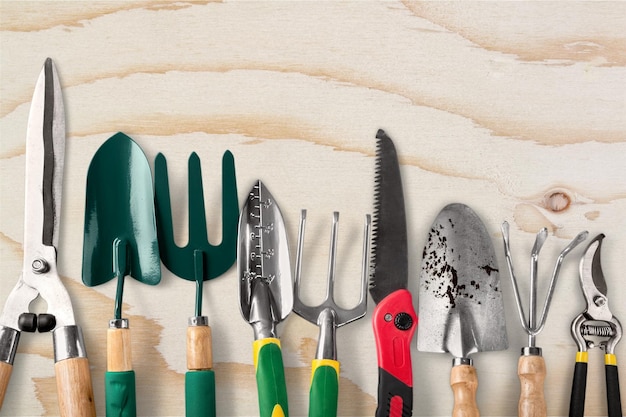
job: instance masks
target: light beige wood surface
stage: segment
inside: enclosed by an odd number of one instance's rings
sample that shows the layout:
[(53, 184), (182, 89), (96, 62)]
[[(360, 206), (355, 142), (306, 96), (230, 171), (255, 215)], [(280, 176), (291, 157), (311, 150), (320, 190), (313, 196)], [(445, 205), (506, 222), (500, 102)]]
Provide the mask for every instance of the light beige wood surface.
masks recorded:
[[(611, 310), (626, 323), (626, 215), (626, 4), (622, 2), (473, 2), (331, 1), (167, 2), (163, 1), (61, 2), (2, 2), (0, 12), (0, 307), (19, 278), (22, 260), (25, 133), (32, 91), (46, 56), (54, 59), (60, 75), (66, 108), (67, 136), (58, 269), (72, 298), (77, 319), (83, 330), (90, 362), (97, 413), (104, 416), (104, 380), (108, 320), (114, 315), (115, 282), (88, 289), (81, 282), (81, 267), (86, 173), (92, 155), (107, 138), (120, 130), (138, 141), (151, 163), (160, 151), (168, 161), (178, 243), (184, 244), (187, 234), (186, 158), (195, 150), (202, 161), (210, 240), (220, 241), (220, 160), (225, 149), (234, 153), (241, 202), (257, 178), (269, 187), (284, 215), (294, 259), (300, 208), (309, 209), (301, 295), (309, 305), (323, 300), (332, 211), (340, 211), (336, 297), (346, 308), (358, 301), (363, 216), (373, 210), (374, 134), (381, 127), (394, 139), (401, 163), (409, 228), (410, 288), (417, 302), (419, 263), (430, 223), (442, 206), (455, 201), (468, 204), (481, 216), (492, 236), (500, 266), (510, 349), (473, 355), (479, 381), (477, 400), (482, 416), (516, 416), (520, 391), (516, 362), (527, 339), (519, 322), (503, 252), (500, 223), (510, 222), (513, 258), (524, 299), (528, 293), (528, 262), (536, 231), (545, 226), (551, 232), (539, 259), (539, 297), (542, 302), (557, 254), (580, 230), (607, 234), (601, 253)], [(139, 416), (183, 416), (187, 318), (193, 314), (195, 287), (163, 268), (162, 282), (155, 288), (127, 279), (124, 295), (124, 315), (133, 324), (132, 352), (137, 380), (137, 407)], [(240, 317), (236, 267), (204, 285), (204, 313), (210, 317), (219, 416), (258, 415), (252, 356), (252, 328)], [(567, 415), (576, 348), (569, 331), (571, 320), (585, 308), (577, 273), (582, 248), (578, 248), (565, 260), (545, 328), (537, 338), (546, 362), (545, 395), (548, 415)], [(50, 334), (23, 334), (0, 416), (53, 416), (59, 414)], [(340, 416), (373, 415), (376, 406), (377, 372), (369, 299), (367, 318), (338, 329), (338, 358), (342, 364), (339, 398)], [(317, 327), (292, 314), (279, 328), (292, 416), (307, 415), (310, 368), (318, 335)], [(449, 383), (451, 357), (413, 350), (414, 416), (451, 416), (453, 396)], [(606, 415), (603, 353), (590, 352), (586, 416)], [(626, 362), (626, 340), (617, 345), (617, 361)], [(626, 369), (622, 369), (620, 380), (625, 405)], [(46, 302), (36, 301), (30, 310), (45, 312)]]

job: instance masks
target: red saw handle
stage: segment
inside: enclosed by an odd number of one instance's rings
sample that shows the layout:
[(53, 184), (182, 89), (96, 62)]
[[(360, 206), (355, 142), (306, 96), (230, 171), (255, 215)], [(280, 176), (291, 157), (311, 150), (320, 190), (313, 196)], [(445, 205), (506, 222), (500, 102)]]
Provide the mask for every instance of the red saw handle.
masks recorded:
[(409, 417), (412, 413), (413, 392), (412, 387), (412, 368), (410, 346), (418, 321), (413, 305), (411, 293), (405, 288), (394, 292), (387, 296), (375, 307), (373, 314), (373, 327), (376, 344), (379, 372), (378, 395), (378, 405), (375, 417), (398, 416)]

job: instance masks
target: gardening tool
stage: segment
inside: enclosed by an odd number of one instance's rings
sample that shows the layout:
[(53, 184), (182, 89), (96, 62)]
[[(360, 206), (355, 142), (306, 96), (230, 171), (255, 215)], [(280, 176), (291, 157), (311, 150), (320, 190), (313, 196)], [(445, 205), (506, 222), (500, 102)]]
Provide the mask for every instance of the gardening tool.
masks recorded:
[(519, 290), (512, 263), (509, 236), (509, 224), (505, 222), (501, 226), (503, 238), (505, 254), (515, 296), (519, 317), (523, 328), (528, 335), (528, 346), (523, 348), (518, 364), (518, 375), (520, 380), (521, 390), (520, 399), (518, 405), (518, 417), (539, 417), (547, 415), (547, 410), (543, 386), (546, 373), (546, 367), (541, 348), (536, 346), (536, 336), (543, 330), (561, 266), (565, 256), (579, 244), (586, 239), (588, 232), (581, 232), (564, 248), (557, 259), (539, 321), (536, 316), (537, 302), (537, 270), (539, 253), (547, 238), (548, 231), (545, 227), (538, 232), (531, 254), (530, 277), (529, 315), (527, 320), (523, 309)]
[(182, 278), (196, 283), (195, 315), (188, 319), (187, 338), (187, 365), (188, 371), (185, 376), (185, 404), (187, 417), (216, 416), (215, 381), (212, 359), (211, 340), (211, 330), (207, 316), (202, 314), (203, 281), (218, 277), (229, 269), (236, 259), (237, 232), (239, 211), (234, 162), (232, 154), (228, 151), (223, 154), (222, 165), (222, 242), (215, 246), (210, 244), (208, 240), (200, 160), (196, 153), (192, 153), (188, 161), (189, 237), (186, 247), (180, 247), (175, 243), (166, 159), (163, 154), (158, 154), (155, 161), (155, 196), (160, 255), (165, 266), (173, 273)]
[(110, 320), (107, 335), (107, 371), (105, 375), (106, 416), (136, 416), (135, 374), (132, 365), (130, 332), (128, 319), (122, 317), (122, 302), (125, 277), (129, 276), (148, 285), (157, 285), (161, 279), (159, 251), (157, 242), (151, 172), (144, 153), (132, 139), (122, 133), (118, 133), (106, 141), (95, 154), (90, 164), (87, 176), (83, 256), (83, 282), (90, 287), (106, 283), (113, 278), (117, 279), (114, 318)]
[[(35, 88), (28, 121), (25, 162), (26, 166), (23, 255), (23, 265), (22, 274), (7, 299), (4, 309), (0, 315), (0, 409), (9, 382), (21, 332), (52, 332), (59, 411), (61, 416), (96, 417), (90, 369), (81, 328), (76, 323), (69, 294), (61, 282), (57, 268), (57, 248), (58, 244), (65, 142), (65, 126), (64, 109), (61, 88), (57, 72), (52, 60), (48, 58), (40, 74)], [(47, 302), (47, 313), (38, 314), (30, 312), (29, 305), (38, 296)]]
[(623, 415), (621, 404), (617, 363), (615, 348), (622, 336), (622, 327), (619, 321), (611, 312), (608, 305), (607, 288), (601, 265), (601, 246), (604, 238), (604, 234), (599, 234), (588, 245), (580, 262), (580, 281), (583, 294), (588, 307), (574, 319), (571, 329), (572, 335), (578, 347), (572, 387), (569, 417), (582, 417), (584, 413), (587, 370), (588, 364), (588, 350), (598, 346), (605, 351), (605, 364), (608, 417), (619, 417)]
[(484, 225), (474, 211), (466, 205), (456, 203), (445, 206), (434, 220), (423, 253), (420, 277), (419, 304), (420, 326), (418, 337), (418, 350), (429, 352), (450, 352), (454, 357), (450, 382), (454, 395), (453, 416), (479, 416), (475, 397), (478, 383), (476, 372), (470, 355), (478, 352), (503, 350), (508, 348), (502, 295), (495, 252), (489, 235)]
[(391, 416), (411, 416), (413, 396), (412, 389), (412, 370), (410, 344), (417, 325), (417, 317), (413, 307), (411, 293), (407, 290), (408, 274), (407, 232), (402, 184), (396, 151), (392, 141), (383, 130), (379, 130), (376, 135), (377, 141), (376, 158), (372, 252), (370, 272), (370, 294), (377, 305), (373, 313), (373, 327), (376, 344), (379, 373), (378, 380), (378, 406), (376, 412), (376, 417)]
[(336, 304), (333, 298), (335, 276), (337, 233), (339, 213), (334, 211), (333, 216), (328, 273), (328, 284), (326, 298), (318, 307), (312, 307), (304, 304), (299, 297), (303, 246), (306, 217), (306, 210), (302, 210), (296, 263), (294, 293), (294, 312), (306, 320), (318, 326), (320, 330), (316, 356), (312, 363), (312, 372), (309, 403), (309, 417), (332, 417), (337, 416), (339, 371), (339, 364), (337, 360), (336, 329), (342, 326), (365, 316), (367, 309), (367, 291), (368, 259), (371, 219), (368, 214), (365, 219), (361, 295), (357, 306), (349, 310), (341, 308)]
[(293, 306), (292, 276), (286, 231), (282, 215), (275, 199), (261, 181), (257, 181), (251, 190), (241, 213), (239, 221), (237, 258), (240, 283), (240, 307), (244, 319), (250, 323), (254, 332), (253, 354), (259, 399), (260, 417), (277, 417), (288, 416), (288, 402), (281, 348), (276, 329), (277, 324), (286, 318)]

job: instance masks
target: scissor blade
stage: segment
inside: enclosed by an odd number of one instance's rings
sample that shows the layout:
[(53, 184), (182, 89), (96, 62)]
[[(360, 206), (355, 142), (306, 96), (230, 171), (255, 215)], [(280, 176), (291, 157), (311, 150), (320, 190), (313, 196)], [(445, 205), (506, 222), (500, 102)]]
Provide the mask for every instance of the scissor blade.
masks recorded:
[(60, 211), (64, 157), (65, 129), (65, 119), (63, 102), (60, 83), (55, 66), (48, 57), (39, 76), (33, 96), (28, 122), (26, 146), (26, 166), (24, 250), (26, 255), (29, 251), (36, 251), (40, 245), (57, 247), (58, 243), (59, 217)]
[[(607, 285), (603, 273), (601, 263), (601, 246), (604, 238), (604, 234), (598, 234), (589, 244), (581, 260), (581, 274), (580, 274), (583, 290), (592, 294), (596, 291), (605, 296), (607, 296)], [(594, 299), (591, 295), (588, 299)]]

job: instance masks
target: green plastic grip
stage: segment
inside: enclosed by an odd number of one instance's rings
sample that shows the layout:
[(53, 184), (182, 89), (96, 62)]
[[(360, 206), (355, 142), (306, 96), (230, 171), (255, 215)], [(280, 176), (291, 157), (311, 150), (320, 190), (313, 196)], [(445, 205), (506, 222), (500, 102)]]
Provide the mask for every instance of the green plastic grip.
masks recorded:
[(312, 373), (310, 389), (309, 417), (337, 417), (339, 373), (339, 361), (322, 359), (312, 361)]
[(136, 401), (135, 378), (135, 372), (131, 370), (122, 372), (105, 372), (106, 417), (136, 417)]
[(258, 393), (260, 417), (288, 417), (288, 405), (286, 385), (281, 349), (279, 340), (275, 338), (266, 338), (254, 341), (253, 348)]
[(215, 375), (213, 370), (200, 370), (198, 371), (188, 371), (185, 376), (185, 393), (186, 417), (216, 417), (215, 382)]

